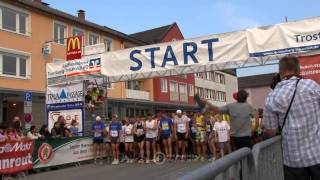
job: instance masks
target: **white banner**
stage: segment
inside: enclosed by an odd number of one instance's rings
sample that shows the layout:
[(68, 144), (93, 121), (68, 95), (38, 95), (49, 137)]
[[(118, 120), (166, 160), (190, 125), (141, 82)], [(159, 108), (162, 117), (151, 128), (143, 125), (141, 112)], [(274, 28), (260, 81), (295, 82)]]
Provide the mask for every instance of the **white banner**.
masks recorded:
[(304, 20), (278, 24), (271, 26), (254, 28), (246, 30), (246, 34), (248, 42), (248, 46), (250, 57), (261, 57), (281, 55), (288, 54), (301, 53), (310, 51), (320, 49), (320, 17)]
[[(214, 35), (179, 41), (143, 46), (111, 52), (106, 52), (88, 56), (81, 60), (74, 62), (66, 62), (61, 65), (48, 65), (48, 85), (59, 83), (66, 81), (74, 81), (77, 77), (81, 77), (80, 80), (89, 79), (89, 76), (80, 76), (88, 73), (90, 68), (101, 68), (101, 73), (97, 72), (93, 73), (96, 76), (106, 76), (110, 82), (114, 82), (163, 76), (168, 76), (191, 73), (241, 67), (251, 63), (255, 65), (262, 65), (268, 60), (279, 58), (280, 55), (309, 52), (320, 49), (320, 18), (314, 18), (310, 19), (280, 24), (271, 26), (254, 28), (236, 32)], [(98, 59), (100, 59), (101, 67), (100, 65)], [(99, 67), (95, 66), (99, 63)]]
[(47, 88), (46, 97), (46, 104), (54, 104), (63, 103), (76, 102), (83, 101), (84, 99), (84, 94), (83, 83), (78, 83), (76, 84), (64, 85), (52, 86)]
[(92, 138), (88, 137), (84, 137), (84, 138), (75, 139), (60, 145), (55, 148), (53, 148), (50, 144), (46, 143), (44, 143), (39, 147), (38, 152), (38, 158), (35, 162), (33, 168), (40, 168), (61, 165), (76, 162), (93, 159), (93, 153), (92, 148), (93, 144), (92, 142)]

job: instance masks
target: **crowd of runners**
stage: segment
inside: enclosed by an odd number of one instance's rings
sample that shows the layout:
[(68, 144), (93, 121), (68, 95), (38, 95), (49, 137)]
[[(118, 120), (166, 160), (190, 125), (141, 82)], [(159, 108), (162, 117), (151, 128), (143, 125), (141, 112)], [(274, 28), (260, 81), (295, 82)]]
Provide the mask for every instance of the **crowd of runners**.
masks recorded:
[[(107, 124), (103, 122), (100, 116), (96, 116), (92, 125), (93, 139), (94, 164), (103, 164), (105, 158), (112, 160), (112, 164), (127, 163), (148, 163), (162, 161), (164, 157), (166, 161), (187, 160), (212, 161), (229, 153), (233, 150), (238, 148), (231, 142), (230, 133), (230, 122), (228, 116), (220, 114), (215, 114), (214, 111), (208, 111), (203, 114), (200, 109), (193, 113), (189, 113), (178, 110), (174, 113), (163, 112), (159, 112), (155, 115), (149, 114), (145, 117), (126, 118), (120, 119), (115, 113), (112, 117), (111, 121)], [(261, 118), (257, 113), (257, 116), (252, 116), (252, 132), (262, 126), (256, 122), (261, 122)]]

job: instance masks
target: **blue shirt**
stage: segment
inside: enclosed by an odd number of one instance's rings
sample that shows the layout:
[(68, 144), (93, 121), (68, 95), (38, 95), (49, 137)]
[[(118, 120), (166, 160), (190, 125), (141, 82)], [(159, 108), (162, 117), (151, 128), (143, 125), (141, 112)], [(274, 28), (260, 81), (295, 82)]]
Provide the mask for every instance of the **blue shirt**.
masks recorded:
[(189, 121), (190, 135), (193, 139), (194, 138), (196, 137), (196, 127), (194, 127), (193, 122), (194, 124), (194, 120), (192, 119)]
[(72, 127), (72, 125), (69, 129), (71, 132), (73, 136), (78, 136), (78, 128), (76, 127)]
[(95, 135), (93, 135), (95, 139), (103, 139), (103, 131), (105, 128), (105, 126), (103, 122), (94, 122), (92, 125), (92, 130), (94, 134)]
[(109, 132), (112, 138), (113, 137), (118, 137), (119, 135), (119, 131), (123, 130), (122, 129), (122, 124), (119, 122), (111, 122), (109, 126), (110, 128), (109, 127)]
[(173, 120), (170, 118), (162, 118), (160, 119), (159, 128), (161, 128), (162, 129), (161, 134), (164, 135), (171, 135), (173, 123)]
[[(287, 118), (285, 126), (282, 129), (282, 143), (284, 164), (290, 167), (309, 167), (320, 163), (320, 89), (320, 85), (314, 81), (309, 79), (301, 79), (298, 84), (296, 94)], [(266, 129), (277, 129), (280, 124), (282, 126), (286, 112), (288, 108), (296, 86), (297, 77), (293, 77), (287, 80), (284, 80), (277, 84), (274, 90), (268, 94), (265, 104), (263, 124)]]

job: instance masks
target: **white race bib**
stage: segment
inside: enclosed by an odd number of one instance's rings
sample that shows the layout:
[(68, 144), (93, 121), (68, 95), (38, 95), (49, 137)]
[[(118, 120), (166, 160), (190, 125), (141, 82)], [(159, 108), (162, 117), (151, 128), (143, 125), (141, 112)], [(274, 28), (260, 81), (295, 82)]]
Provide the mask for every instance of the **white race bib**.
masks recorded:
[(176, 131), (181, 132), (183, 133), (186, 132), (186, 128), (185, 124), (178, 124), (178, 130)]
[(94, 135), (94, 137), (101, 137), (102, 135), (102, 133), (100, 132), (95, 132)]
[(137, 133), (139, 134), (143, 134), (143, 131), (145, 130), (141, 129), (137, 129)]
[(111, 132), (110, 133), (112, 137), (118, 137), (118, 131), (116, 130), (111, 130)]

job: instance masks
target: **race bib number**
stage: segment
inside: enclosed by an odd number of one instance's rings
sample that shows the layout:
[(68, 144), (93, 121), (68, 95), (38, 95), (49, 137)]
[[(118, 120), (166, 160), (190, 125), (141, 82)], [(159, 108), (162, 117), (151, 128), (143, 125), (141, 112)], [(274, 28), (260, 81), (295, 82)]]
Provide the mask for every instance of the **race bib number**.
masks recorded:
[(111, 132), (110, 133), (112, 137), (118, 137), (118, 131), (116, 130), (111, 130)]
[(196, 133), (197, 132), (195, 127), (191, 127), (191, 131), (194, 133)]
[(186, 130), (185, 124), (178, 124), (178, 131), (181, 132), (185, 132)]
[(95, 132), (94, 135), (94, 137), (101, 137), (102, 135), (102, 133), (100, 132)]
[(169, 130), (169, 124), (167, 123), (163, 123), (162, 125), (162, 129), (165, 130)]
[(137, 133), (139, 134), (143, 134), (143, 129), (137, 129)]
[(131, 129), (127, 128), (125, 132), (127, 133), (125, 134), (130, 134), (131, 133)]

